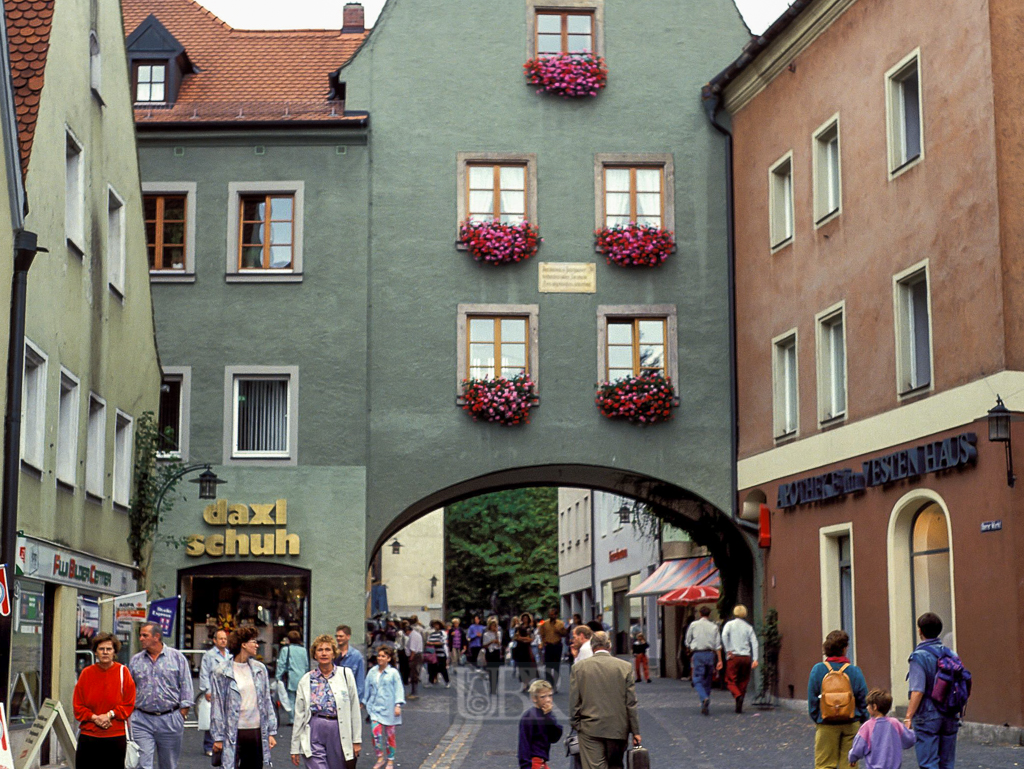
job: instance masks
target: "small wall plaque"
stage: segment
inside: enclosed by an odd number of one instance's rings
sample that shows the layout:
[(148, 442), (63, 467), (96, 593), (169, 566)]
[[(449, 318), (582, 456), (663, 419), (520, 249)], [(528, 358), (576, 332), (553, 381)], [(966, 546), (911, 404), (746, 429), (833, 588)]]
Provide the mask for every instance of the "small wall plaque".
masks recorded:
[(596, 263), (566, 263), (538, 262), (538, 290), (542, 293), (596, 293)]
[(998, 531), (1002, 529), (1002, 520), (995, 520), (993, 521), (986, 521), (981, 523), (981, 531), (982, 533)]

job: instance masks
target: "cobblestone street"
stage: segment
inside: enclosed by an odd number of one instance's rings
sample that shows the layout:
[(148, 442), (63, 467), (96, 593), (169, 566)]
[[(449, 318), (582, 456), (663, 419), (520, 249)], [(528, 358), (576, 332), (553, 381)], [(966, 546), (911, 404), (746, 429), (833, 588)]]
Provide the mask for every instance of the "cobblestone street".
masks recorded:
[[(686, 682), (655, 679), (653, 683), (638, 685), (643, 744), (651, 750), (652, 765), (661, 769), (807, 769), (812, 766), (813, 724), (801, 713), (786, 709), (762, 711), (752, 708), (740, 716), (732, 712), (732, 699), (718, 690), (712, 697), (711, 718), (701, 717), (695, 694)], [(398, 730), (397, 766), (405, 769), (516, 769), (517, 721), (527, 702), (505, 667), (502, 673), (500, 698), (488, 698), (486, 677), (463, 668), (452, 678), (452, 688), (425, 687), (420, 698), (407, 704), (403, 724)], [(960, 769), (1010, 769), (1024, 766), (1024, 747), (976, 745), (961, 739), (956, 766)], [(201, 752), (201, 738), (191, 729), (187, 734), (181, 769), (199, 769), (210, 765)], [(274, 767), (290, 765), (288, 753), (290, 729), (284, 727), (274, 754)], [(567, 678), (555, 700), (560, 723), (565, 724), (568, 701)], [(364, 725), (364, 756), (358, 766), (369, 769), (374, 761), (368, 725)], [(551, 769), (563, 769), (570, 765), (560, 744), (553, 748)], [(904, 769), (918, 769), (912, 749), (904, 753)]]

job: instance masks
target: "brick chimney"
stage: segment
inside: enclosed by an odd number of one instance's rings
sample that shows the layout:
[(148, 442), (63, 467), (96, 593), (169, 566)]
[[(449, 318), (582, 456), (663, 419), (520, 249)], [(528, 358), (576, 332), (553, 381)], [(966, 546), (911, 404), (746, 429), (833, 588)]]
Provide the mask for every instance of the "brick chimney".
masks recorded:
[(365, 31), (365, 11), (362, 3), (345, 3), (344, 9), (342, 33), (361, 33)]

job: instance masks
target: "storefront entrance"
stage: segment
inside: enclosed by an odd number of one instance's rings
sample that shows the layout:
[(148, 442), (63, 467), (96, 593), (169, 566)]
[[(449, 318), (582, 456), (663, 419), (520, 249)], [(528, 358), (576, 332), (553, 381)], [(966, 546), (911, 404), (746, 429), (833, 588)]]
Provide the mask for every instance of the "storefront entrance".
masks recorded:
[(242, 626), (255, 626), (259, 632), (260, 648), (259, 657), (268, 664), (276, 658), (281, 641), (289, 631), (298, 630), (305, 644), (309, 642), (310, 574), (308, 570), (275, 564), (239, 563), (219, 563), (179, 571), (179, 591), (184, 603), (178, 630), (181, 650), (204, 650), (210, 648), (215, 631), (222, 628), (229, 631)]

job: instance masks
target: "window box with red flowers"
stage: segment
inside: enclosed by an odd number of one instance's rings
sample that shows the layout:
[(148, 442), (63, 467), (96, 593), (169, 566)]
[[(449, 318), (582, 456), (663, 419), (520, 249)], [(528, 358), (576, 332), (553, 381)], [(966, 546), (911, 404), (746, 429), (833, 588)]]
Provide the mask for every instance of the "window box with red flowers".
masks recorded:
[(596, 238), (596, 250), (605, 256), (607, 263), (627, 267), (654, 267), (662, 264), (675, 249), (675, 244), (673, 232), (649, 225), (631, 223), (601, 229), (595, 232)]
[(542, 240), (539, 235), (539, 228), (525, 221), (517, 224), (505, 223), (495, 220), (467, 221), (460, 226), (459, 243), (466, 248), (475, 260), (495, 265), (520, 262), (535, 255)]
[(539, 86), (537, 93), (545, 92), (562, 96), (563, 98), (594, 97), (606, 86), (608, 71), (603, 58), (592, 54), (563, 54), (538, 56), (527, 61), (524, 65), (525, 74), (530, 84)]
[(534, 384), (528, 374), (522, 374), (509, 378), (467, 379), (463, 381), (462, 392), (462, 408), (470, 414), (475, 421), (484, 421), (493, 422), (506, 426), (512, 426), (528, 423), (530, 409), (538, 403)]
[(646, 373), (639, 376), (630, 376), (614, 382), (606, 382), (599, 385), (595, 402), (602, 415), (610, 419), (621, 419), (634, 424), (649, 425), (670, 420), (672, 416), (671, 410), (675, 404), (675, 392), (670, 380), (660, 374)]

